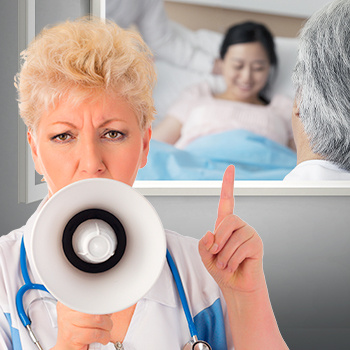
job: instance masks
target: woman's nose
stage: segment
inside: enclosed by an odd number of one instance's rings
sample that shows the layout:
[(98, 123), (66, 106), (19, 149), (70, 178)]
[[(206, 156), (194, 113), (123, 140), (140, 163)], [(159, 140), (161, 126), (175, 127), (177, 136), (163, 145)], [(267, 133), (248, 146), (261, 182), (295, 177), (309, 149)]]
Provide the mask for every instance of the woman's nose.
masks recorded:
[(85, 173), (89, 175), (97, 175), (103, 173), (106, 168), (103, 160), (102, 153), (97, 143), (93, 141), (86, 141), (82, 143), (80, 151), (80, 170)]
[(245, 67), (245, 68), (241, 70), (241, 81), (247, 83), (251, 81), (252, 72), (250, 68), (249, 67)]

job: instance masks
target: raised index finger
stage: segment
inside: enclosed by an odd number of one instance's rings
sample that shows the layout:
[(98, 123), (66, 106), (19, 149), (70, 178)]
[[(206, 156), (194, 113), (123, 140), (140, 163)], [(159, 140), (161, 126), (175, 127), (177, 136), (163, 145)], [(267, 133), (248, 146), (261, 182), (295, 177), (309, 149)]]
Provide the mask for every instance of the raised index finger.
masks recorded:
[(215, 231), (217, 228), (225, 217), (233, 213), (234, 205), (234, 199), (233, 195), (234, 185), (234, 179), (235, 169), (233, 165), (229, 165), (224, 174), (223, 179), (220, 197), (218, 209), (218, 214), (217, 219), (215, 225)]

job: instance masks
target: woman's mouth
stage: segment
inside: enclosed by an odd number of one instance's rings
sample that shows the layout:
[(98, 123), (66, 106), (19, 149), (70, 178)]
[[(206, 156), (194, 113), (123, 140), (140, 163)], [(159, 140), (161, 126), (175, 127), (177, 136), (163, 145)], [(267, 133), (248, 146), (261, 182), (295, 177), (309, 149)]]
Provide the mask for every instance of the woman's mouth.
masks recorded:
[(252, 89), (253, 85), (251, 84), (238, 84), (238, 86), (237, 84), (238, 88), (244, 91), (250, 91)]

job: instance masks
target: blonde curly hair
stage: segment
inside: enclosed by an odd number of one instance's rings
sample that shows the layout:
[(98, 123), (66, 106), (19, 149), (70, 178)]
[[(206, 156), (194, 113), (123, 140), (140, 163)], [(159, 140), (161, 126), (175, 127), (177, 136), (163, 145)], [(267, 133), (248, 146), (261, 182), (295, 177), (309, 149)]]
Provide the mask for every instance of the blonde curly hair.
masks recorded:
[(19, 109), (21, 117), (27, 126), (35, 132), (43, 113), (53, 108), (64, 98), (71, 102), (78, 104), (84, 101), (98, 98), (102, 95), (122, 97), (126, 99), (134, 111), (138, 119), (141, 130), (151, 125), (155, 111), (152, 91), (156, 82), (156, 76), (151, 52), (139, 35), (135, 32), (124, 30), (111, 21), (104, 21), (100, 19), (85, 17), (74, 21), (69, 21), (50, 27), (44, 28), (21, 55), (22, 59), (21, 71), (15, 76), (15, 82), (18, 92)]

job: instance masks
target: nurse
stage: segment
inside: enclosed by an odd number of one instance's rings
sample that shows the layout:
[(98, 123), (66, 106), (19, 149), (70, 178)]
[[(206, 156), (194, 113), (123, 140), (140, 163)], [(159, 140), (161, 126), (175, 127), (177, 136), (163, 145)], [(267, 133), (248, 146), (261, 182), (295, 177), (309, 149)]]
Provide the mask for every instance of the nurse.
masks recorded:
[[(28, 140), (37, 172), (43, 175), (48, 186), (48, 194), (25, 226), (0, 238), (0, 349), (36, 349), (19, 319), (15, 304), (16, 293), (23, 283), (19, 267), (20, 244), (23, 236), (27, 252), (30, 252), (30, 237), (33, 224), (44, 203), (55, 193), (69, 184), (88, 178), (107, 178), (117, 180), (132, 186), (139, 168), (146, 165), (154, 110), (152, 91), (156, 79), (150, 52), (138, 34), (122, 30), (115, 24), (98, 20), (81, 19), (73, 22), (67, 22), (42, 31), (30, 45), (23, 57), (23, 64), (16, 83), (18, 89), (20, 114), (28, 128)], [(180, 271), (193, 317), (200, 327), (199, 332), (202, 339), (210, 343), (214, 350), (237, 349), (288, 349), (279, 331), (270, 303), (262, 266), (263, 244), (255, 230), (233, 214), (234, 203), (233, 192), (234, 168), (231, 166), (225, 171), (214, 232), (208, 231), (200, 241), (166, 231), (167, 245)], [(88, 350), (91, 343), (98, 343), (97, 348), (108, 350), (117, 348), (181, 350), (189, 338), (187, 325), (169, 268), (166, 264), (160, 278), (145, 297), (128, 309), (110, 315), (87, 315), (70, 309), (59, 302), (53, 307), (52, 298), (44, 291), (30, 291), (25, 302), (33, 328), (44, 349), (63, 350)], [(29, 253), (27, 263), (30, 277), (34, 283), (42, 283), (33, 268), (32, 258)]]

